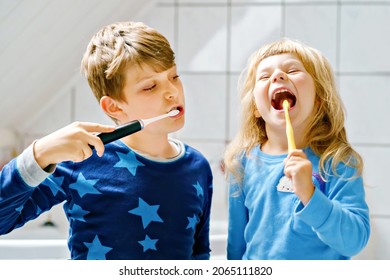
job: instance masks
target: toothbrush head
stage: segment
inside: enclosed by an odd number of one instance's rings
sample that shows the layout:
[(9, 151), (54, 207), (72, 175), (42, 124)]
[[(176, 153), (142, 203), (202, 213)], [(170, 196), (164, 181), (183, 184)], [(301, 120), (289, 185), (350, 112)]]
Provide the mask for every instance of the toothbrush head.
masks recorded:
[(288, 100), (284, 100), (282, 105), (284, 110), (287, 111), (290, 109), (290, 104)]
[(167, 115), (171, 117), (178, 115), (180, 112), (178, 109), (173, 109), (175, 110), (170, 111)]

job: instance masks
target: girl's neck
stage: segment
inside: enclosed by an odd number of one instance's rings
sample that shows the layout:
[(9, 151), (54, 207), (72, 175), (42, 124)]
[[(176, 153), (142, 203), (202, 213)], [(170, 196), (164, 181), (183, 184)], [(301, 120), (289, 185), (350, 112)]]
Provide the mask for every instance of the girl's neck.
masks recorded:
[[(284, 128), (273, 129), (266, 126), (266, 131), (268, 139), (263, 145), (262, 143), (261, 149), (263, 152), (272, 155), (288, 154), (288, 145), (286, 133)], [(294, 135), (296, 147), (298, 149), (303, 149), (305, 146), (305, 142), (303, 138), (304, 132), (298, 128), (294, 128)]]

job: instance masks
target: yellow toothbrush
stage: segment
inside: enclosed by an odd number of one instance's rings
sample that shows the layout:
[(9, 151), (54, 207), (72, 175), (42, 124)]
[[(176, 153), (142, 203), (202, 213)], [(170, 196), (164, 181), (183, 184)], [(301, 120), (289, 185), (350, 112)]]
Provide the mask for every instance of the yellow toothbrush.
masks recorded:
[(283, 104), (283, 108), (285, 113), (286, 125), (286, 132), (288, 143), (288, 151), (290, 152), (296, 148), (294, 137), (293, 127), (292, 126), (289, 114), (290, 105), (288, 101), (284, 99)]

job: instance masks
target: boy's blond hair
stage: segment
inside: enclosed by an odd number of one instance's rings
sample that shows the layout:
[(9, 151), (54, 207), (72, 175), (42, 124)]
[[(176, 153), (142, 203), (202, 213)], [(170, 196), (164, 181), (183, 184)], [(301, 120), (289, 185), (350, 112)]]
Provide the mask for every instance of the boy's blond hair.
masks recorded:
[[(336, 87), (333, 71), (328, 60), (319, 51), (300, 42), (288, 39), (282, 39), (262, 47), (252, 55), (246, 68), (242, 73), (240, 79), (244, 82), (240, 91), (242, 122), (238, 133), (228, 146), (225, 154), (224, 163), (228, 174), (232, 174), (239, 183), (242, 178), (242, 166), (240, 166), (240, 157), (246, 154), (258, 144), (264, 144), (267, 140), (264, 119), (255, 117), (256, 107), (253, 95), (253, 90), (256, 83), (256, 73), (259, 63), (264, 59), (270, 56), (286, 53), (295, 54), (302, 62), (306, 70), (313, 77), (316, 93), (316, 103), (315, 114), (311, 119), (305, 134), (306, 145), (320, 156), (319, 170), (323, 179), (329, 171), (329, 166), (337, 175), (336, 168), (338, 163), (342, 162), (357, 169), (357, 175), (362, 175), (363, 163), (362, 158), (349, 144), (344, 126), (344, 107)], [(331, 166), (327, 165), (331, 162)]]
[(149, 65), (159, 72), (169, 69), (175, 65), (175, 56), (169, 42), (164, 36), (154, 29), (140, 22), (119, 22), (104, 27), (95, 35), (92, 38), (83, 57), (81, 64), (81, 69), (86, 77), (91, 88), (98, 102), (104, 96), (109, 96), (116, 100), (123, 100), (123, 95), (122, 91), (124, 84), (124, 71), (127, 67)]

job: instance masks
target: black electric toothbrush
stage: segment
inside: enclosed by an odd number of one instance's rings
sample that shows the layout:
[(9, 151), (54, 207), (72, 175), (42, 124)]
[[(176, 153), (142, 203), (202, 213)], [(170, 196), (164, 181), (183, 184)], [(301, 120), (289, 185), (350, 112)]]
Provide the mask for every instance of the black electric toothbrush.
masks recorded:
[(162, 119), (167, 117), (171, 117), (175, 116), (180, 113), (180, 111), (176, 109), (175, 109), (166, 114), (151, 118), (142, 120), (143, 119), (135, 120), (130, 122), (116, 127), (114, 131), (106, 133), (100, 133), (96, 135), (100, 138), (104, 145), (105, 144), (106, 144), (116, 140), (132, 134), (137, 132), (141, 130), (151, 123)]

